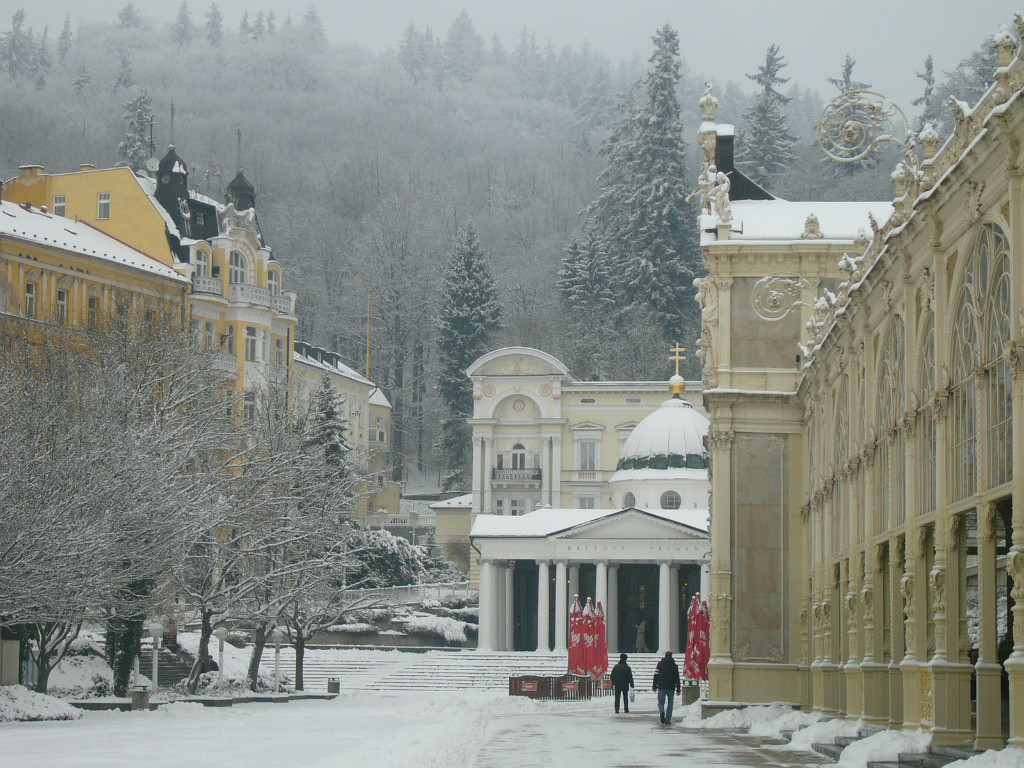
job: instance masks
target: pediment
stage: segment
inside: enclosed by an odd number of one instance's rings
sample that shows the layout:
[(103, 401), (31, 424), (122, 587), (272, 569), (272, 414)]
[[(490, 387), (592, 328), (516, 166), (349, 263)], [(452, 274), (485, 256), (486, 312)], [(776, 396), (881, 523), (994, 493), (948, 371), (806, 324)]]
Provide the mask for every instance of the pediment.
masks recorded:
[(472, 377), (479, 376), (555, 376), (562, 377), (568, 375), (568, 370), (562, 362), (545, 352), (525, 347), (509, 347), (490, 352), (477, 360), (467, 370), (467, 374)]
[(627, 509), (565, 530), (552, 535), (556, 539), (638, 540), (648, 539), (659, 540), (706, 540), (710, 537), (704, 531), (636, 509)]
[(585, 421), (570, 425), (569, 429), (574, 431), (579, 430), (604, 430), (606, 426), (595, 422), (589, 421)]

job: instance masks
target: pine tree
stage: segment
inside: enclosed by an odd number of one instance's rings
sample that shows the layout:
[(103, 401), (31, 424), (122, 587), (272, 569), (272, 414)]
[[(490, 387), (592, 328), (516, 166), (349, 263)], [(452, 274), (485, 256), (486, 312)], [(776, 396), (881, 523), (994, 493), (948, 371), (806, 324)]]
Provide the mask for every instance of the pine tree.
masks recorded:
[(307, 450), (321, 452), (325, 466), (336, 482), (348, 471), (351, 446), (346, 437), (347, 427), (343, 413), (344, 398), (332, 385), (329, 377), (325, 374), (317, 391), (311, 399), (308, 411), (302, 430), (304, 446)]
[(90, 70), (85, 65), (81, 65), (72, 83), (73, 88), (80, 93), (88, 85), (92, 82), (92, 78)]
[(209, 7), (205, 15), (206, 21), (204, 29), (205, 35), (211, 46), (215, 47), (219, 47), (223, 38), (223, 16), (215, 1)]
[(601, 312), (614, 312), (615, 297), (611, 289), (612, 277), (608, 265), (607, 254), (603, 252), (600, 242), (592, 230), (588, 230), (582, 237), (573, 237), (565, 252), (556, 282), (556, 287), (563, 302), (571, 313), (591, 315)]
[(121, 53), (119, 57), (119, 62), (112, 86), (112, 92), (116, 92), (119, 88), (130, 88), (135, 84), (133, 67), (129, 56), (125, 53)]
[(252, 33), (252, 28), (250, 24), (248, 11), (246, 10), (241, 18), (239, 26), (239, 34), (244, 39), (250, 38)]
[(490, 59), (492, 63), (498, 66), (504, 66), (508, 60), (508, 55), (497, 32), (492, 34), (491, 41)]
[(0, 36), (0, 67), (12, 78), (29, 78), (34, 75), (35, 61), (35, 44), (32, 38), (31, 32), (23, 28), (25, 17), (24, 9), (18, 9), (12, 16), (11, 29)]
[(252, 27), (252, 39), (257, 41), (261, 39), (265, 31), (264, 13), (260, 10), (257, 14)]
[(472, 385), (465, 373), (470, 364), (489, 349), (494, 335), (500, 327), (500, 307), (497, 300), (494, 282), (473, 226), (470, 222), (458, 235), (445, 266), (438, 322), (439, 334), (438, 343), (439, 367), (438, 392), (447, 413), (441, 425), (441, 448), (446, 474), (443, 483), (444, 490), (467, 487), (471, 431), (466, 421), (472, 414)]
[(33, 68), (35, 79), (34, 85), (37, 90), (43, 89), (46, 84), (46, 79), (52, 67), (52, 60), (49, 48), (48, 31), (48, 26), (44, 26), (43, 33), (36, 47)]
[(462, 81), (470, 81), (479, 69), (483, 58), (483, 40), (477, 32), (467, 11), (463, 9), (458, 15), (448, 31), (444, 47), (445, 58), (450, 74)]
[(789, 100), (777, 88), (789, 81), (778, 74), (787, 65), (779, 51), (779, 47), (773, 44), (767, 48), (764, 64), (758, 67), (758, 73), (746, 76), (762, 87), (760, 92), (753, 103), (744, 114), (744, 127), (737, 161), (754, 180), (767, 187), (784, 171), (794, 159), (793, 148), (797, 139), (789, 132), (783, 108)]
[(183, 0), (178, 10), (174, 24), (172, 26), (172, 38), (178, 45), (183, 47), (191, 44), (195, 31), (186, 0)]
[(423, 36), (411, 22), (405, 28), (402, 39), (399, 44), (399, 61), (412, 79), (414, 83), (418, 83), (426, 68), (425, 43)]
[(129, 2), (126, 6), (124, 6), (118, 14), (119, 26), (120, 29), (133, 29), (138, 28), (142, 25), (142, 20), (140, 15), (133, 3)]
[(848, 53), (845, 58), (840, 77), (836, 78), (827, 78), (828, 82), (838, 89), (841, 94), (856, 90), (863, 90), (868, 89), (872, 86), (868, 83), (857, 81), (852, 78), (852, 73), (855, 63), (856, 63)]
[(926, 124), (931, 123), (938, 128), (941, 118), (935, 96), (935, 81), (933, 57), (929, 54), (924, 63), (923, 72), (914, 73), (916, 77), (925, 83), (922, 95), (913, 100), (911, 104), (923, 108), (918, 121), (918, 131), (922, 131)]
[(118, 145), (117, 149), (120, 160), (118, 165), (126, 166), (135, 172), (142, 169), (150, 155), (148, 140), (148, 134), (153, 117), (152, 99), (147, 90), (142, 89), (135, 98), (124, 104), (124, 113), (126, 125), (125, 137)]
[(325, 41), (326, 37), (325, 29), (315, 6), (311, 6), (303, 17), (301, 25), (304, 30), (312, 42), (317, 43), (321, 43)]
[(64, 25), (60, 36), (58, 40), (58, 52), (60, 61), (63, 65), (73, 42), (73, 36), (71, 28), (70, 18), (68, 15), (64, 21)]
[(276, 16), (274, 11), (270, 10), (267, 15), (266, 20), (266, 31), (267, 35), (275, 35), (277, 27), (276, 22)]

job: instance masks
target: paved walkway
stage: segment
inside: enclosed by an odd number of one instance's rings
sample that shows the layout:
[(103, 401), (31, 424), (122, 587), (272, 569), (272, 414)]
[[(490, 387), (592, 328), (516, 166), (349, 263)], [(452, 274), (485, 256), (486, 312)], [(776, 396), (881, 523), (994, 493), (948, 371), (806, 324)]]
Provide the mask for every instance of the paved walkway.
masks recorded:
[(629, 715), (614, 715), (610, 700), (602, 710), (588, 704), (551, 713), (501, 716), (491, 720), (487, 739), (475, 758), (474, 768), (548, 768), (552, 766), (584, 764), (579, 761), (584, 754), (587, 768), (667, 768), (673, 766), (687, 766), (703, 768), (739, 768), (747, 766), (765, 766), (773, 768), (793, 768), (822, 765), (825, 759), (807, 752), (772, 749), (764, 740), (734, 733), (687, 728), (677, 723), (667, 727), (660, 725), (653, 698), (634, 703)]

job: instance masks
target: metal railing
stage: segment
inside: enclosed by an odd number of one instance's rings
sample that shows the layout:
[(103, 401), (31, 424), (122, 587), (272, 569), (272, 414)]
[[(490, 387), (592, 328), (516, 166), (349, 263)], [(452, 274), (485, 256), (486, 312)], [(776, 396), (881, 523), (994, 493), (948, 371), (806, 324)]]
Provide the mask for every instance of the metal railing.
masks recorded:
[(542, 471), (540, 468), (518, 469), (498, 469), (496, 468), (492, 470), (492, 479), (496, 481), (529, 482), (540, 482), (542, 477)]

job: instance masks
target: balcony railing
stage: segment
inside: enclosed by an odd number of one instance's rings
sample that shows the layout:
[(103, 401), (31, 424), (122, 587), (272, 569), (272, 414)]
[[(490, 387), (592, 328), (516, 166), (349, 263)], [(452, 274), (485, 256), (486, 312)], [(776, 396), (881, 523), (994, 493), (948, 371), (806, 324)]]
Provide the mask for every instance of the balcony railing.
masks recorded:
[(237, 356), (224, 352), (216, 352), (213, 357), (212, 366), (214, 370), (232, 375), (237, 375), (238, 371), (237, 360)]
[(295, 314), (295, 309), (296, 295), (291, 292), (278, 295), (271, 295), (270, 299), (272, 308), (279, 313), (293, 315)]
[(599, 482), (605, 479), (606, 473), (602, 470), (570, 470), (570, 481), (577, 482)]
[(262, 286), (247, 284), (231, 284), (230, 300), (233, 302), (255, 304), (269, 307), (271, 304), (271, 294), (268, 288)]
[(368, 432), (368, 438), (371, 443), (387, 444), (387, 432), (384, 430), (370, 429)]
[(223, 295), (222, 282), (220, 278), (205, 276), (193, 276), (193, 292), (210, 294)]
[(540, 468), (518, 469), (500, 469), (496, 468), (492, 470), (492, 478), (494, 481), (515, 482), (540, 482), (542, 477), (542, 471)]

